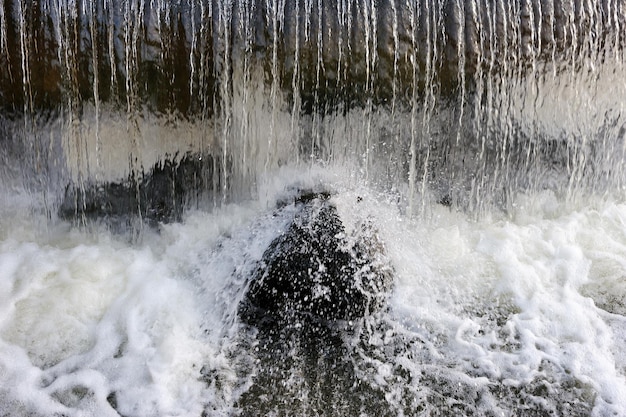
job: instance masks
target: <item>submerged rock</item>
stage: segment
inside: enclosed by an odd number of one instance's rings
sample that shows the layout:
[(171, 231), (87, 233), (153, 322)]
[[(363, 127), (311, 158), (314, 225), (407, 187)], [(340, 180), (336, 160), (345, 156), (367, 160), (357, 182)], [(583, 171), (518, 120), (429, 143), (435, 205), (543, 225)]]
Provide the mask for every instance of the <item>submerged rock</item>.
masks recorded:
[(219, 184), (219, 170), (215, 169), (213, 158), (209, 155), (204, 156), (188, 154), (180, 159), (167, 159), (156, 164), (148, 171), (139, 175), (132, 175), (120, 182), (90, 183), (79, 185), (73, 184), (67, 185), (59, 210), (59, 217), (68, 220), (101, 220), (116, 228), (131, 222), (133, 218), (138, 218), (152, 226), (181, 220), (185, 208), (195, 201), (203, 198), (202, 193), (210, 193), (215, 186)]
[(309, 415), (313, 409), (318, 416), (359, 415), (396, 416), (379, 386), (361, 382), (355, 364), (358, 360), (349, 341), (366, 320), (356, 320), (383, 309), (392, 281), (392, 268), (373, 224), (367, 220), (357, 224), (352, 232), (347, 231), (327, 192), (300, 192), (295, 199), (279, 201), (278, 210), (296, 210), (293, 219), (285, 231), (273, 240), (252, 272), (249, 285), (239, 308), (239, 315), (244, 325), (238, 345), (249, 346), (250, 358), (242, 361), (242, 371), (251, 375), (249, 385), (237, 400), (235, 405), (240, 415)]
[(391, 285), (391, 267), (385, 254), (383, 245), (370, 221), (365, 221), (358, 225), (354, 232), (348, 235), (334, 205), (329, 200), (329, 195), (325, 193), (302, 193), (294, 203), (298, 210), (293, 221), (287, 230), (273, 241), (265, 252), (255, 271), (240, 310), (240, 315), (249, 323), (258, 325), (268, 321), (306, 317), (324, 320), (351, 320), (381, 309)]

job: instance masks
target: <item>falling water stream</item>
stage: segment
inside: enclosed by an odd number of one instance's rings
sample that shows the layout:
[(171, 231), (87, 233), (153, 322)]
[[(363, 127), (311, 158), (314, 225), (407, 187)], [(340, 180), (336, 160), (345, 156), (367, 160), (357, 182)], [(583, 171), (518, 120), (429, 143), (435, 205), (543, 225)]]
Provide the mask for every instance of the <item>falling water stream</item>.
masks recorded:
[[(625, 416), (626, 407), (626, 2), (619, 0), (0, 0), (0, 416)], [(268, 247), (295, 220), (302, 190), (323, 190), (350, 236), (359, 236), (364, 220), (373, 225), (393, 271), (393, 282), (382, 309), (353, 320), (335, 320), (318, 328), (292, 322), (269, 334), (242, 321), (239, 308)]]

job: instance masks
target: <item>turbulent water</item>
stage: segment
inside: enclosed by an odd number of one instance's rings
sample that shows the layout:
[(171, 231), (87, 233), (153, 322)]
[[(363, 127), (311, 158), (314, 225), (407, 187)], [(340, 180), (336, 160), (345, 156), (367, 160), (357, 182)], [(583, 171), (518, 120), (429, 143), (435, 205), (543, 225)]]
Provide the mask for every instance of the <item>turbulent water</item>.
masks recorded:
[[(382, 0), (228, 0), (167, 2), (158, 0), (4, 0), (0, 10), (0, 415), (15, 416), (626, 416), (626, 61), (626, 4), (621, 0), (584, 1)], [(393, 283), (382, 310), (353, 320), (335, 320), (321, 325), (295, 320), (269, 332), (241, 320), (239, 308), (264, 253), (298, 216), (297, 198), (302, 189), (327, 193), (350, 237), (359, 239), (363, 220), (374, 226), (392, 269)]]
[[(24, 213), (23, 200), (3, 205), (0, 263), (2, 275), (1, 405), (5, 415), (258, 415), (550, 415), (609, 416), (626, 414), (626, 282), (623, 275), (626, 256), (626, 205), (622, 202), (592, 201), (578, 207), (563, 206), (551, 192), (519, 197), (509, 217), (493, 215), (477, 221), (464, 213), (437, 205), (428, 220), (409, 219), (390, 196), (375, 194), (337, 174), (326, 173), (302, 177), (301, 182), (322, 181), (338, 193), (332, 199), (347, 226), (368, 215), (378, 227), (395, 270), (393, 290), (386, 310), (312, 335), (307, 345), (297, 338), (270, 349), (240, 324), (235, 313), (247, 282), (245, 278), (273, 238), (287, 226), (289, 211), (278, 216), (262, 202), (227, 205), (213, 211), (189, 212), (183, 223), (164, 226), (159, 233), (147, 233), (139, 245), (104, 230), (76, 230), (65, 224), (48, 225), (47, 219)], [(294, 183), (294, 173), (286, 171), (275, 177), (270, 194)]]

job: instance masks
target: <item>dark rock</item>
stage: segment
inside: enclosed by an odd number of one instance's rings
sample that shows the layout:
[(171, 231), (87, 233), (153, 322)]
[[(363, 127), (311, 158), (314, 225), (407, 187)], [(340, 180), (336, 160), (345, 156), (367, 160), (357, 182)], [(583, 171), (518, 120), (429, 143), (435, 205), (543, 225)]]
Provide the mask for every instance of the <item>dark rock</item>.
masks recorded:
[(237, 400), (235, 406), (240, 416), (260, 416), (313, 415), (321, 417), (350, 416), (366, 416), (389, 417), (398, 415), (385, 397), (385, 391), (378, 386), (363, 381), (355, 364), (361, 359), (347, 340), (353, 338), (358, 331), (351, 328), (345, 321), (341, 323), (347, 326), (328, 326), (318, 322), (309, 322), (284, 323), (280, 326), (261, 329), (255, 336), (256, 343), (250, 349), (253, 353), (254, 372), (253, 382)]
[(211, 187), (215, 185), (213, 157), (188, 154), (179, 160), (174, 157), (157, 163), (148, 172), (141, 175), (132, 175), (124, 181), (95, 184), (90, 183), (78, 185), (72, 183), (66, 187), (65, 194), (59, 208), (59, 217), (68, 220), (102, 220), (115, 227), (124, 225), (134, 218), (138, 218), (152, 226), (164, 223), (181, 220), (184, 210), (189, 204), (202, 198), (201, 193), (211, 191)]
[(240, 309), (240, 316), (248, 323), (261, 326), (266, 322), (299, 319), (305, 317), (322, 320), (349, 320), (362, 317), (381, 308), (391, 284), (391, 268), (385, 255), (383, 246), (371, 222), (363, 222), (352, 235), (348, 236), (335, 207), (328, 200), (329, 195), (325, 193), (301, 193), (294, 203), (299, 210), (287, 231), (273, 241), (266, 251), (253, 275), (246, 295)]
[(245, 371), (253, 374), (250, 385), (237, 400), (236, 407), (242, 416), (305, 414), (312, 408), (317, 416), (355, 415), (395, 416), (381, 388), (361, 381), (354, 363), (359, 360), (350, 342), (364, 321), (357, 320), (382, 309), (392, 282), (392, 269), (376, 230), (370, 221), (364, 221), (348, 234), (336, 209), (330, 200), (330, 193), (318, 190), (307, 190), (280, 200), (277, 211), (296, 209), (294, 217), (287, 230), (271, 243), (253, 271), (248, 289), (239, 307), (239, 315), (244, 325), (241, 344), (250, 346), (251, 358), (244, 365)]

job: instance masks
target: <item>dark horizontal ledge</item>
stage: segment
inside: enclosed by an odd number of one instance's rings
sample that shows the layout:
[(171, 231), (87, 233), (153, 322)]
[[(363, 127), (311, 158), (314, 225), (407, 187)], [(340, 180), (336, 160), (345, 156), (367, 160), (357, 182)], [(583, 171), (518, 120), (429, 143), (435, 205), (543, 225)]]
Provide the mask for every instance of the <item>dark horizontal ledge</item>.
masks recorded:
[(155, 2), (144, 0), (91, 0), (86, 2), (38, 0), (26, 3), (15, 0), (6, 0), (0, 7), (0, 108), (9, 115), (44, 109), (64, 109), (79, 112), (84, 104), (106, 102), (124, 109), (147, 108), (153, 111), (208, 116), (227, 112), (233, 96), (253, 86), (264, 88), (272, 102), (307, 113), (315, 110), (391, 103), (406, 106), (428, 96), (452, 96), (472, 91), (483, 77), (515, 77), (540, 67), (567, 69), (582, 67), (587, 59), (599, 64), (622, 50), (626, 42), (626, 6), (623, 1), (580, 2), (575, 0), (494, 2), (460, 1), (338, 0), (265, 2), (260, 0)]

